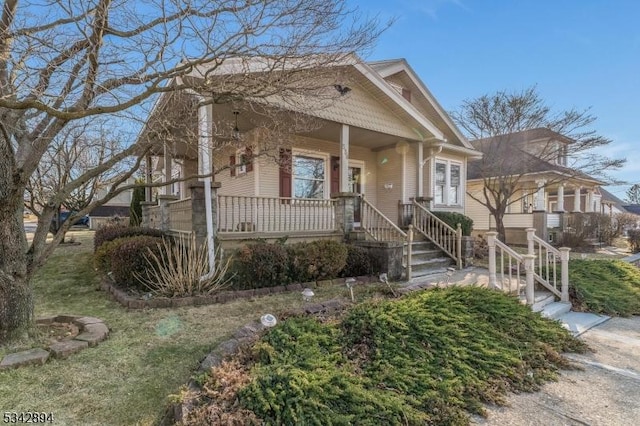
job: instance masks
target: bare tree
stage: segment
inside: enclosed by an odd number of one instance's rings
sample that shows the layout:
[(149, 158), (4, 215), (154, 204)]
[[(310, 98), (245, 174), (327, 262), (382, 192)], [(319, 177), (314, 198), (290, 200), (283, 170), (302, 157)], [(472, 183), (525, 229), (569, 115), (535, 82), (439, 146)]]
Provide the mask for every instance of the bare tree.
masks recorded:
[[(133, 141), (138, 129), (132, 124), (124, 125), (127, 119), (134, 123), (146, 115), (157, 94), (189, 89), (201, 93), (208, 93), (212, 102), (221, 103), (250, 99), (257, 105), (260, 99), (279, 100), (282, 105), (293, 104), (336, 83), (330, 68), (341, 63), (349, 54), (369, 48), (381, 29), (376, 20), (364, 18), (346, 7), (346, 0), (166, 0), (144, 1), (110, 0), (50, 0), (45, 8), (36, 1), (4, 0), (0, 18), (0, 342), (24, 334), (33, 324), (33, 296), (31, 278), (61, 240), (70, 223), (65, 223), (50, 243), (46, 242), (48, 227), (57, 207), (69, 199), (82, 185), (130, 157), (136, 159), (132, 168), (118, 176), (102, 199), (93, 201), (79, 211), (80, 216), (121, 191), (151, 143), (144, 138)], [(131, 132), (124, 148), (77, 176), (49, 195), (40, 212), (39, 222), (32, 241), (28, 245), (22, 222), (23, 200), (25, 190), (61, 134), (73, 123), (99, 116), (109, 118), (113, 126)], [(233, 58), (263, 58), (262, 65), (257, 71), (236, 66), (236, 72), (224, 72)], [(310, 79), (311, 70), (326, 70), (322, 78)], [(206, 71), (194, 76), (197, 69)]]
[[(593, 152), (594, 148), (607, 146), (612, 140), (599, 135), (590, 128), (596, 118), (586, 110), (572, 109), (555, 113), (544, 101), (533, 86), (519, 92), (499, 92), (474, 99), (465, 100), (459, 109), (451, 113), (452, 118), (466, 133), (469, 138), (477, 140), (473, 144), (484, 153), (483, 158), (472, 165), (483, 182), (482, 194), (468, 192), (469, 196), (487, 208), (494, 219), (499, 236), (504, 242), (505, 232), (503, 220), (508, 207), (523, 200), (519, 191), (526, 175), (544, 169), (559, 172), (546, 180), (547, 187), (578, 176), (597, 178), (605, 181), (609, 179), (607, 172), (621, 167), (626, 159), (610, 159)], [(534, 129), (546, 129), (560, 136), (564, 143), (557, 143), (551, 139), (527, 148), (525, 140), (521, 140), (522, 132)]]

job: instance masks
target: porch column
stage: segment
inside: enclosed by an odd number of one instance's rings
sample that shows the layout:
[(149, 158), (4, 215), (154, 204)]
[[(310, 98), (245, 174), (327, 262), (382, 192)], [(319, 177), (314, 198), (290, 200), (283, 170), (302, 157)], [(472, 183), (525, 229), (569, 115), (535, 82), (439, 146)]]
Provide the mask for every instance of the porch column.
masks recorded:
[(588, 189), (586, 196), (585, 203), (585, 212), (590, 213), (594, 211), (593, 206), (593, 189)]
[(424, 197), (423, 180), (424, 175), (423, 171), (424, 165), (424, 144), (421, 140), (418, 143), (418, 153), (417, 176), (418, 180), (417, 189), (417, 197)]
[[(151, 184), (153, 179), (152, 176), (152, 163), (151, 156), (147, 155), (145, 158), (145, 181), (147, 184)], [(152, 202), (152, 187), (146, 185), (145, 190), (145, 202)]]
[(340, 168), (340, 192), (346, 193), (350, 192), (350, 188), (348, 176), (349, 164), (349, 126), (345, 124), (342, 124), (340, 134), (340, 160), (339, 164)]
[(557, 194), (557, 206), (556, 210), (559, 212), (564, 212), (565, 208), (564, 207), (564, 188), (565, 184), (561, 183), (558, 187)]
[[(164, 182), (169, 182), (172, 177), (172, 157), (171, 153), (170, 148), (166, 142), (164, 145), (164, 174), (165, 172), (164, 178)], [(165, 184), (163, 191), (164, 195), (171, 195), (171, 187), (169, 184)]]
[(574, 205), (573, 212), (580, 213), (581, 211), (581, 186), (575, 186), (574, 191)]
[(536, 203), (535, 210), (540, 211), (546, 211), (545, 198), (545, 186), (544, 186), (546, 182), (545, 180), (537, 180), (536, 182), (538, 186), (537, 193), (537, 198)]

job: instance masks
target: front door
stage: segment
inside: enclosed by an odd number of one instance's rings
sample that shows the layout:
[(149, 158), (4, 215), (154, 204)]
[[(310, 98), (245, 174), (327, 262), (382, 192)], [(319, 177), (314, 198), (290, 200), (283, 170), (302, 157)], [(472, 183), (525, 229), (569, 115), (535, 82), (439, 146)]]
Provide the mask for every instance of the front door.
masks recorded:
[[(360, 194), (362, 194), (362, 169), (359, 167), (349, 167), (348, 171), (349, 187), (349, 192)], [(354, 211), (354, 221), (356, 226), (360, 226), (361, 216), (361, 199), (358, 197), (355, 202)]]

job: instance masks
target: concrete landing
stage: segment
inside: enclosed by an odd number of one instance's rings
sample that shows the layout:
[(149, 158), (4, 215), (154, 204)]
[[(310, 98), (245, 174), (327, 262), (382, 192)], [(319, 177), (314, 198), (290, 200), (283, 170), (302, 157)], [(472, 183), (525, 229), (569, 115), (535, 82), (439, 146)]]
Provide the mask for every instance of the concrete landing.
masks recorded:
[(609, 320), (611, 317), (603, 315), (599, 315), (591, 313), (579, 312), (568, 312), (559, 317), (558, 321), (575, 336), (578, 336), (592, 328)]

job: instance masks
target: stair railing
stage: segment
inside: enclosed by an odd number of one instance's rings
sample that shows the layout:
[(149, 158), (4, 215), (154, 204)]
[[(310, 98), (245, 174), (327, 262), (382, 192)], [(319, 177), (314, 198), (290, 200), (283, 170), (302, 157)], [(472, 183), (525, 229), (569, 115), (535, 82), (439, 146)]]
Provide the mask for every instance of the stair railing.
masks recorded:
[[(535, 256), (532, 254), (519, 254), (498, 239), (496, 231), (491, 231), (486, 233), (488, 247), (489, 251), (488, 255), (489, 259), (489, 286), (511, 294), (520, 294), (521, 286), (524, 280), (526, 303), (533, 306), (535, 300), (534, 285), (534, 268)], [(499, 254), (499, 269), (497, 260)], [(498, 280), (498, 271), (500, 276), (500, 280)]]
[[(557, 296), (563, 302), (569, 302), (568, 281), (568, 264), (570, 248), (562, 247), (558, 249), (554, 247), (547, 242), (535, 235), (535, 228), (526, 228), (527, 238), (528, 254), (534, 256), (536, 263), (534, 274), (535, 280)], [(559, 264), (560, 268), (560, 279), (558, 279), (558, 273), (557, 268)], [(560, 288), (557, 287), (560, 283)]]
[(422, 205), (413, 200), (413, 218), (412, 222), (414, 229), (422, 234), (455, 261), (458, 269), (462, 269), (462, 231), (460, 223), (455, 229), (433, 214)]

